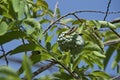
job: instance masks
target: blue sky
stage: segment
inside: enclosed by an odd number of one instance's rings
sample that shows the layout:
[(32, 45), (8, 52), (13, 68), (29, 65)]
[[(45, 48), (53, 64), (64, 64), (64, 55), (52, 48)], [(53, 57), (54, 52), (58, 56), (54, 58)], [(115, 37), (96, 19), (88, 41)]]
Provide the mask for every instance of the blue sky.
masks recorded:
[[(109, 0), (46, 0), (48, 3), (50, 8), (54, 10), (55, 3), (58, 1), (60, 10), (61, 10), (61, 15), (64, 15), (70, 12), (73, 12), (77, 10), (93, 10), (106, 11), (107, 4)], [(103, 14), (89, 13), (82, 13), (78, 15), (80, 16), (80, 18), (90, 19), (94, 19), (103, 20), (104, 15)], [(119, 5), (120, 1), (120, 0), (112, 0), (111, 6), (110, 7), (110, 11), (119, 11), (120, 9)], [(120, 14), (118, 15), (109, 15), (107, 18), (108, 21), (110, 21), (120, 16)]]

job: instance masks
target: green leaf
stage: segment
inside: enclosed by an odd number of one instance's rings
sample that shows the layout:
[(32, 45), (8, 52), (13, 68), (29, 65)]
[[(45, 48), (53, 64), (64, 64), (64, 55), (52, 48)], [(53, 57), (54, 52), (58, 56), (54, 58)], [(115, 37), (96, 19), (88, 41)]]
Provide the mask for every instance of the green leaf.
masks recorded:
[(62, 28), (58, 29), (56, 33), (58, 34), (62, 34), (61, 33), (68, 30), (68, 28)]
[(103, 59), (103, 58), (107, 57), (105, 55), (100, 53), (96, 51), (91, 52), (96, 56)]
[(38, 55), (38, 58), (40, 58), (40, 61), (48, 60), (52, 58), (53, 58), (51, 54), (46, 52), (42, 52), (39, 57)]
[(50, 20), (44, 18), (40, 21), (40, 25), (41, 24), (49, 23), (50, 21)]
[(60, 18), (61, 17), (60, 10), (58, 7), (56, 10), (57, 18)]
[(51, 49), (51, 44), (52, 43), (48, 42), (47, 41), (46, 46), (47, 51), (50, 51)]
[(117, 55), (116, 55), (112, 64), (112, 69), (115, 69), (117, 66), (118, 71), (116, 72), (120, 72), (119, 66), (120, 68), (119, 64), (120, 60), (120, 50), (118, 48), (117, 53)]
[(63, 63), (64, 64), (67, 66), (70, 64), (71, 57), (70, 52), (64, 52), (64, 54), (61, 60)]
[(0, 75), (3, 75), (1, 76), (0, 77), (0, 78), (4, 78), (6, 80), (11, 80), (9, 79), (14, 80), (20, 80), (19, 76), (12, 70), (8, 67), (4, 66), (0, 66)]
[(25, 72), (26, 79), (28, 80), (32, 80), (32, 73), (31, 68), (32, 62), (31, 64), (30, 58), (29, 60), (27, 56), (24, 56), (23, 61), (23, 68)]
[(52, 33), (53, 31), (54, 30), (58, 27), (56, 26), (52, 26), (52, 28), (50, 30)]
[(46, 51), (46, 49), (40, 45), (32, 44), (25, 44), (21, 45), (17, 47), (13, 50), (11, 51), (11, 55), (23, 52), (30, 51), (42, 51), (40, 50)]
[(23, 17), (23, 15), (25, 11), (25, 1), (24, 0), (22, 1), (18, 0), (21, 1), (19, 3), (19, 7), (18, 16), (18, 20), (21, 20)]
[(75, 58), (75, 61), (73, 63), (73, 69), (72, 67), (73, 70), (76, 69), (76, 68), (79, 64), (82, 59), (82, 57), (83, 56), (79, 55)]
[(79, 20), (75, 20), (72, 22), (72, 26), (73, 25), (79, 24), (86, 23), (86, 20), (84, 19), (80, 19), (80, 22)]
[(110, 23), (110, 22), (103, 21), (99, 21), (99, 23), (100, 23), (102, 28), (109, 27), (115, 29), (117, 27), (115, 25)]
[(52, 50), (55, 54), (56, 53), (58, 49), (58, 47), (59, 47), (57, 43), (55, 43), (54, 45), (53, 43)]
[(24, 20), (24, 23), (31, 26), (32, 27), (34, 27), (39, 30), (40, 28), (41, 30), (41, 26), (39, 22), (33, 18), (28, 18)]
[(11, 0), (12, 2), (13, 8), (15, 12), (19, 12), (19, 8), (20, 4), (19, 5), (20, 1), (21, 0)]
[(5, 34), (7, 32), (8, 26), (6, 22), (1, 22), (0, 25), (0, 36)]
[(109, 79), (110, 79), (110, 76), (106, 73), (102, 71), (94, 71), (91, 73), (89, 74), (92, 75), (96, 77), (100, 77), (106, 79), (104, 78)]
[(43, 0), (37, 0), (36, 5), (38, 7), (42, 6), (43, 7), (46, 9), (48, 9), (48, 5), (47, 2), (46, 2)]
[(95, 26), (98, 30), (99, 29), (101, 28), (101, 25), (98, 20), (91, 20), (91, 21)]
[(1, 36), (0, 37), (0, 45), (3, 44), (7, 43), (8, 42), (16, 39), (23, 38), (26, 36), (23, 32), (17, 31), (11, 31), (13, 32), (9, 32)]
[(69, 80), (73, 79), (73, 77), (64, 72), (60, 72), (62, 73), (55, 73), (54, 76), (59, 79), (62, 80)]
[(99, 46), (98, 45), (91, 42), (87, 44), (86, 45), (83, 49), (83, 51), (86, 50), (87, 51), (91, 51), (89, 52), (93, 51), (96, 51), (101, 52), (101, 50)]
[(115, 48), (113, 47), (109, 47), (106, 52), (105, 55), (106, 55), (106, 59), (105, 57), (103, 64), (104, 62), (104, 69), (106, 69), (107, 65), (110, 60), (111, 57), (115, 50)]
[[(106, 31), (104, 34), (105, 38), (104, 36), (104, 42), (111, 40), (118, 39), (118, 36), (114, 33), (111, 31)], [(109, 35), (111, 36), (108, 36)]]
[(61, 23), (66, 24), (73, 21), (73, 19), (71, 18), (67, 18), (69, 19), (63, 19), (61, 22)]

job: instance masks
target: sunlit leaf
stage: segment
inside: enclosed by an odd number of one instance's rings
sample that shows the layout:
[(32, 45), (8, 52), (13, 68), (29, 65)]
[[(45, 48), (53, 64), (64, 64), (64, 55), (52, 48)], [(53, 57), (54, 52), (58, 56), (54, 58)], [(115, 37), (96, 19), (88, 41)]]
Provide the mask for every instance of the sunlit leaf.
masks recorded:
[(101, 25), (98, 20), (91, 20), (91, 21), (95, 26), (98, 30), (99, 29), (101, 28)]
[(105, 55), (100, 53), (96, 51), (91, 52), (96, 56), (100, 58), (105, 58), (106, 56)]
[(64, 19), (60, 22), (64, 24), (74, 21), (73, 20), (72, 18), (71, 18), (67, 18), (69, 19)]
[(11, 0), (12, 2), (14, 11), (17, 12), (19, 11), (20, 3), (19, 5), (20, 1), (21, 0)]
[(52, 47), (52, 51), (55, 52), (56, 52), (56, 51), (58, 48), (58, 44), (56, 42)]
[(54, 35), (50, 36), (51, 35), (47, 36), (46, 37), (45, 41), (48, 42), (50, 42), (52, 40), (53, 36)]
[(47, 9), (48, 9), (48, 4), (43, 0), (37, 0), (36, 5), (38, 7), (42, 6), (43, 7)]
[(58, 29), (56, 33), (59, 34), (63, 32), (68, 30), (68, 28), (61, 28), (59, 29)]
[(5, 34), (7, 32), (8, 26), (6, 22), (1, 22), (0, 25), (0, 36)]
[(117, 27), (115, 25), (105, 21), (99, 21), (99, 23), (100, 23), (102, 28), (107, 27), (113, 28), (113, 29)]
[(82, 59), (82, 56), (80, 55), (76, 57), (74, 62), (73, 63), (73, 70), (77, 67)]
[[(118, 39), (118, 36), (111, 31), (107, 31), (103, 34), (105, 35), (104, 40), (104, 41), (108, 41), (112, 39), (112, 40), (117, 39)], [(111, 36), (108, 36), (109, 35)]]
[(84, 19), (80, 19), (80, 22), (79, 20), (75, 20), (72, 22), (72, 26), (73, 25), (79, 24), (86, 23), (86, 20)]
[(83, 49), (84, 52), (84, 50), (91, 51), (96, 51), (101, 52), (101, 51), (100, 47), (96, 44), (92, 43), (88, 43)]
[(110, 79), (110, 76), (104, 72), (102, 71), (94, 71), (90, 74), (97, 77), (107, 78), (105, 79)]
[(19, 7), (18, 18), (19, 20), (23, 18), (23, 15), (25, 11), (24, 12), (25, 8), (25, 1), (23, 0), (24, 1), (17, 0), (21, 2), (19, 2)]
[(70, 64), (71, 57), (70, 52), (64, 52), (64, 54), (61, 60), (63, 63), (64, 64), (67, 66)]

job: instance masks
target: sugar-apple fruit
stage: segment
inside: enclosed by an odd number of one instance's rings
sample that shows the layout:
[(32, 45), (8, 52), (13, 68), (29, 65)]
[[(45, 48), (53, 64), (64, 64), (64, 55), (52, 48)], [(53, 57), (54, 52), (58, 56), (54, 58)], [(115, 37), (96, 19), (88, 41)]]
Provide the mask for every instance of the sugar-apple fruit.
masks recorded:
[(63, 32), (59, 35), (57, 40), (60, 48), (61, 50), (66, 52), (69, 51), (74, 54), (79, 53), (80, 52), (84, 45), (84, 41), (81, 35), (75, 32), (71, 34), (68, 35), (67, 32), (68, 31), (64, 32)]

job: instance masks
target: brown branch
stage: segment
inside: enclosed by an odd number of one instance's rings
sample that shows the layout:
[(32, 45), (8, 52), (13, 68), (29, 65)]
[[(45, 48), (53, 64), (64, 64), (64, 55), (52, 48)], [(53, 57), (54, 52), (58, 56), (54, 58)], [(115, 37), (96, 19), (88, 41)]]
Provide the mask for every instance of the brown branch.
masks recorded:
[(120, 39), (115, 39), (117, 40), (109, 40), (111, 41), (104, 42), (104, 46), (109, 46), (113, 44), (119, 43), (120, 41)]
[[(106, 12), (100, 11), (88, 10), (79, 10), (81, 11), (77, 11), (70, 13), (69, 13), (59, 18), (55, 21), (51, 23), (43, 33), (44, 34), (57, 22), (61, 20), (61, 19), (66, 17), (70, 15), (72, 15), (78, 13), (84, 13), (82, 12), (86, 13), (84, 12), (95, 13), (106, 14)], [(120, 14), (120, 11), (116, 11), (118, 12), (108, 12), (108, 14)]]
[(109, 23), (115, 24), (116, 23), (120, 23), (120, 19), (116, 19), (118, 20), (114, 20)]
[(73, 16), (77, 18), (80, 23), (84, 22), (82, 21), (81, 20), (77, 15), (73, 14)]
[(120, 80), (120, 75), (114, 77), (110, 80)]
[(54, 61), (50, 61), (52, 62), (40, 68), (34, 72), (32, 74), (32, 78), (36, 76), (42, 72), (46, 70), (56, 64), (56, 62)]

